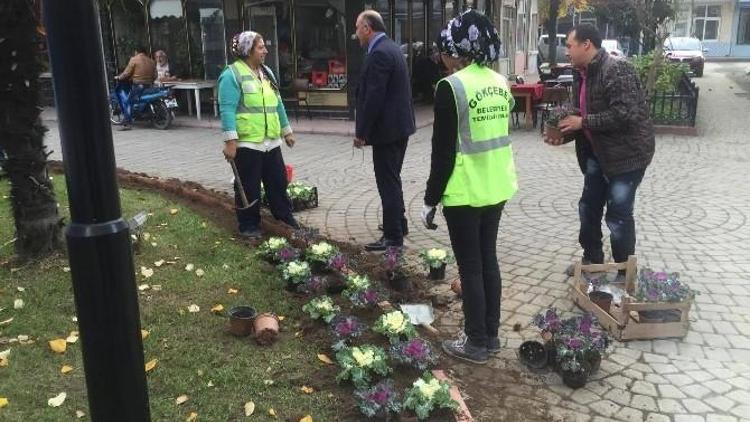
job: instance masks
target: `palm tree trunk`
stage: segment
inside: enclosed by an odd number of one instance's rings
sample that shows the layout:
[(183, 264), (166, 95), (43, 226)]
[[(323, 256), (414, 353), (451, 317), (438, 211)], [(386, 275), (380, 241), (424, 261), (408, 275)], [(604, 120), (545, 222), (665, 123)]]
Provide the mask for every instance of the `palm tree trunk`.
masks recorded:
[(39, 77), (41, 66), (39, 61), (40, 23), (35, 15), (33, 0), (6, 0), (0, 3), (0, 64), (0, 82), (0, 145), (7, 153), (6, 169), (11, 185), (11, 201), (16, 231), (15, 252), (19, 259), (26, 260), (43, 256), (62, 247), (62, 220), (59, 216), (56, 198), (47, 173), (47, 153), (43, 142), (46, 129), (41, 123), (39, 101), (40, 96)]

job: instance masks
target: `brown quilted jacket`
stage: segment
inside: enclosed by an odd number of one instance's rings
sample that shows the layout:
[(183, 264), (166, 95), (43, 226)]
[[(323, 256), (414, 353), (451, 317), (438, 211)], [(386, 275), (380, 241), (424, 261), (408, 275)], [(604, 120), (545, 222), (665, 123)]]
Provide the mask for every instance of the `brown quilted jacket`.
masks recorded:
[[(583, 122), (583, 127), (589, 130), (592, 138), (590, 143), (582, 131), (575, 135), (577, 156), (583, 172), (586, 158), (592, 152), (599, 162), (605, 175), (612, 176), (646, 168), (653, 158), (655, 147), (655, 138), (645, 93), (634, 66), (626, 60), (613, 58), (605, 50), (601, 49), (587, 68), (586, 90), (587, 96), (587, 114)], [(580, 107), (579, 98), (581, 76), (575, 71), (573, 89), (573, 103), (576, 108)]]

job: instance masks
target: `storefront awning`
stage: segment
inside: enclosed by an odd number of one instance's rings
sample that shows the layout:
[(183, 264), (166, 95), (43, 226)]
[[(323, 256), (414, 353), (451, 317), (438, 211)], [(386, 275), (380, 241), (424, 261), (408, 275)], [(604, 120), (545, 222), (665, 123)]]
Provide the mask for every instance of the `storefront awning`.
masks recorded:
[(152, 0), (150, 4), (150, 15), (152, 19), (156, 19), (166, 17), (173, 16), (178, 18), (183, 16), (182, 4), (181, 4), (180, 0)]

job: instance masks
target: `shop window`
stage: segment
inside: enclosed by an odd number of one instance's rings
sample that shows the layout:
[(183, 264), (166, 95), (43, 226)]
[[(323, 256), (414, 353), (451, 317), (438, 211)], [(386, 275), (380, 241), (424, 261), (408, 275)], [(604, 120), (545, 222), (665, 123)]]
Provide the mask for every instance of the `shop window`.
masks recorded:
[(339, 1), (297, 1), (296, 17), (297, 61), (297, 78), (307, 81), (309, 89), (344, 89), (347, 84), (346, 49), (347, 32), (344, 10), (344, 0)]
[(709, 5), (705, 6), (696, 6), (694, 10), (694, 26), (693, 28), (694, 36), (704, 41), (718, 41), (721, 19), (721, 6), (715, 5), (714, 6)]
[(217, 79), (219, 75), (226, 65), (226, 45), (224, 31), (223, 6), (222, 0), (191, 0), (186, 3), (186, 14), (190, 43), (189, 60), (191, 64), (190, 75), (194, 77), (209, 79)]
[(744, 8), (740, 10), (739, 24), (737, 44), (746, 45), (750, 44), (750, 8)]
[(150, 27), (152, 48), (154, 53), (160, 50), (166, 53), (169, 63), (170, 74), (179, 77), (190, 77), (188, 56), (187, 30), (181, 2), (177, 0), (152, 0), (149, 4)]

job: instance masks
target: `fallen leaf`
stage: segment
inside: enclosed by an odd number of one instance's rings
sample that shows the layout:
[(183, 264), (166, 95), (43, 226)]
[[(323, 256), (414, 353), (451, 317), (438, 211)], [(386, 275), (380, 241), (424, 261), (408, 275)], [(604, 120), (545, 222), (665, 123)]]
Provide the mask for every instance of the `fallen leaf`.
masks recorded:
[(180, 405), (188, 401), (188, 396), (186, 395), (181, 395), (175, 399), (175, 403), (178, 405)]
[(224, 269), (229, 269), (229, 265), (227, 264), (223, 264), (222, 267)]
[(333, 365), (334, 363), (327, 355), (323, 354), (317, 354), (318, 359), (323, 362), (330, 365)]
[(56, 353), (63, 354), (66, 350), (66, 346), (67, 344), (65, 339), (57, 339), (49, 341), (49, 346), (52, 351)]
[(185, 270), (189, 272), (191, 272), (194, 270), (195, 266), (192, 264), (190, 263), (186, 265)]
[(63, 272), (68, 273), (66, 272), (70, 272), (70, 268), (68, 267), (63, 267)]
[(170, 215), (174, 215), (178, 213), (179, 211), (178, 209), (174, 208), (172, 209), (170, 209)]
[(160, 291), (162, 290), (162, 286), (160, 285), (152, 285), (151, 287), (153, 291)]
[(198, 414), (197, 412), (191, 412), (188, 417), (187, 416), (186, 422), (192, 422), (196, 420), (197, 420)]
[(25, 290), (25, 288), (23, 287), (19, 287), (21, 286), (17, 287), (17, 291), (20, 292), (24, 292)]
[(149, 336), (150, 332), (147, 330), (143, 330), (143, 329), (141, 330), (142, 340), (144, 340)]
[(211, 312), (215, 314), (221, 314), (224, 310), (224, 309), (223, 305), (219, 304), (218, 304), (211, 308)]
[(312, 417), (309, 415), (306, 416), (299, 420), (299, 422), (314, 422)]
[(79, 337), (76, 331), (74, 335), (72, 331), (71, 334), (65, 339), (66, 343), (73, 344), (77, 342)]
[(85, 416), (86, 415), (83, 411), (79, 410), (76, 410), (76, 416), (77, 418), (81, 418)]
[(3, 321), (0, 321), (0, 326), (4, 326), (10, 324), (13, 320), (14, 318), (12, 317)]
[(160, 260), (155, 262), (154, 261), (154, 265), (157, 267), (161, 267), (163, 264), (164, 266), (165, 260)]
[(15, 299), (14, 302), (14, 309), (22, 309), (24, 306), (24, 301), (21, 299)]
[(207, 228), (207, 224), (206, 222), (202, 222), (201, 225), (202, 228)]
[(151, 242), (151, 246), (153, 247), (157, 247), (159, 245), (155, 242)]
[(310, 394), (314, 392), (314, 388), (306, 386), (303, 385), (301, 388), (302, 391), (307, 394)]
[(145, 371), (148, 372), (154, 369), (157, 365), (158, 359), (152, 359), (152, 360), (146, 363), (145, 366)]
[(294, 336), (295, 338), (299, 338), (303, 335), (303, 331), (298, 331), (296, 332), (295, 332)]
[(236, 294), (238, 293), (238, 289), (233, 288), (229, 288), (227, 292), (229, 294)]
[(154, 275), (154, 270), (146, 267), (141, 266), (141, 275), (145, 277), (145, 278), (149, 278)]
[(71, 366), (67, 365), (63, 365), (61, 369), (61, 373), (64, 374), (66, 374), (72, 371), (73, 371), (74, 368)]
[(0, 397), (0, 408), (4, 408), (5, 407), (9, 404), (9, 400), (8, 399), (4, 397)]
[(271, 416), (276, 417), (276, 413), (274, 409), (273, 408), (269, 408), (268, 413)]
[(152, 287), (148, 284), (142, 284), (138, 286), (138, 290), (141, 291), (145, 291), (150, 289)]
[(18, 335), (17, 338), (18, 341), (21, 342), (25, 342), (29, 340), (29, 336), (27, 335)]
[(214, 385), (212, 381), (210, 381), (207, 383), (207, 387), (214, 387)]
[(145, 241), (146, 241), (150, 240), (151, 236), (150, 233), (146, 232), (142, 234), (142, 236)]
[(0, 368), (5, 367), (7, 367), (9, 364), (8, 358), (0, 357)]
[(1, 352), (0, 353), (0, 358), (3, 358), (7, 359), (9, 357), (11, 349), (8, 349)]
[(64, 392), (61, 392), (60, 394), (53, 398), (48, 399), (48, 405), (51, 407), (58, 407), (62, 405), (68, 395)]
[(205, 274), (204, 270), (200, 269), (197, 269), (195, 272), (196, 276), (201, 277), (205, 275)]
[(188, 307), (188, 311), (192, 313), (196, 313), (200, 311), (200, 307), (198, 306), (199, 305), (193, 304)]
[(250, 401), (246, 403), (245, 402), (244, 408), (245, 414), (246, 416), (250, 416), (254, 413), (255, 409), (255, 405), (254, 402)]
[(283, 321), (285, 320), (285, 316), (278, 315), (280, 316), (277, 317), (279, 321)]

